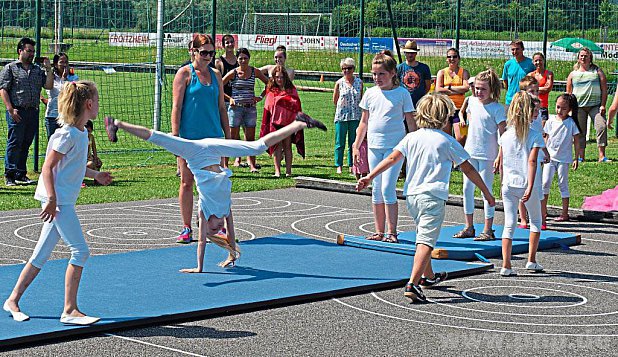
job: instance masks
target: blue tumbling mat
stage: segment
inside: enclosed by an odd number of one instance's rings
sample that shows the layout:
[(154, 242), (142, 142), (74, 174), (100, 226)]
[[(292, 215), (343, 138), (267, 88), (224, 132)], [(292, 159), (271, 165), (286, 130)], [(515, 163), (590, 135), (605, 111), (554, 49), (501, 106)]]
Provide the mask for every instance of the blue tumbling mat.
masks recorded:
[[(494, 225), (496, 240), (482, 242), (473, 240), (473, 238), (459, 239), (451, 237), (465, 226), (455, 226), (443, 227), (432, 255), (434, 259), (477, 260), (476, 253), (488, 258), (501, 257), (501, 240), (503, 225)], [(409, 231), (399, 233), (399, 244), (368, 240), (364, 237), (358, 236), (339, 236), (338, 243), (343, 245), (406, 255), (415, 255), (416, 232)], [(538, 251), (581, 244), (581, 236), (575, 234), (546, 230), (541, 232)], [(529, 229), (516, 228), (513, 240), (512, 254), (528, 253)], [(475, 229), (478, 234), (483, 231), (484, 224), (476, 224)]]
[[(83, 335), (116, 329), (205, 317), (325, 298), (386, 288), (402, 287), (409, 277), (413, 260), (408, 256), (373, 250), (358, 249), (289, 234), (240, 242), (242, 256), (235, 268), (219, 268), (216, 264), (228, 255), (223, 250), (211, 244), (206, 247), (205, 270), (204, 274), (183, 274), (178, 269), (195, 267), (195, 245), (90, 257), (84, 272), (79, 293), (80, 308), (90, 315), (103, 318), (99, 323), (86, 327), (65, 326), (58, 321), (63, 306), (64, 276), (67, 259), (49, 261), (23, 297), (19, 307), (32, 318), (22, 323), (13, 321), (9, 314), (0, 310), (0, 346), (42, 341), (54, 338)], [(450, 277), (474, 274), (493, 268), (493, 264), (480, 264), (446, 260), (434, 261), (434, 270), (448, 272)], [(24, 265), (0, 266), (0, 303), (8, 297)]]

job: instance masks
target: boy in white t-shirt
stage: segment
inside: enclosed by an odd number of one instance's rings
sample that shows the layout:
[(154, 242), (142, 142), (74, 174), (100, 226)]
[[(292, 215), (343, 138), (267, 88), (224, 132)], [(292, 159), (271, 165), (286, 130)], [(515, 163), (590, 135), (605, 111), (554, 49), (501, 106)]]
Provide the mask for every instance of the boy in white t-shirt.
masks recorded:
[(431, 265), (431, 253), (439, 236), (445, 213), (445, 204), (449, 194), (449, 180), (453, 164), (460, 165), (462, 171), (481, 191), (491, 206), (495, 206), (495, 199), (474, 167), (467, 161), (470, 156), (456, 140), (441, 130), (455, 111), (454, 104), (447, 96), (435, 93), (426, 95), (419, 102), (416, 118), (418, 130), (410, 133), (394, 148), (392, 153), (375, 167), (368, 175), (358, 181), (357, 191), (367, 187), (373, 178), (407, 157), (407, 174), (404, 186), (408, 209), (417, 226), (416, 251), (410, 280), (406, 286), (404, 295), (414, 301), (427, 301), (419, 284), (427, 286), (433, 285), (445, 279), (447, 274), (443, 272), (434, 274)]

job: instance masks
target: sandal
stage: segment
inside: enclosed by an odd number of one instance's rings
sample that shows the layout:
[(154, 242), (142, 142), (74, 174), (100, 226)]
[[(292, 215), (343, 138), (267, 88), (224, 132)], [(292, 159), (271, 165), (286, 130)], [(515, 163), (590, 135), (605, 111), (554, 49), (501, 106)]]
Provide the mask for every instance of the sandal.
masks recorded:
[(469, 238), (474, 238), (475, 236), (475, 231), (474, 227), (466, 227), (452, 236), (454, 238), (462, 239)]
[(382, 240), (383, 242), (394, 243), (399, 243), (398, 238), (398, 234), (388, 233), (386, 233), (383, 238)]
[(488, 232), (483, 232), (477, 237), (473, 239), (476, 241), (492, 241), (496, 239), (495, 236), (494, 231), (492, 230)]
[(370, 236), (367, 236), (366, 239), (369, 240), (378, 241), (382, 241), (384, 238), (384, 233), (375, 233)]

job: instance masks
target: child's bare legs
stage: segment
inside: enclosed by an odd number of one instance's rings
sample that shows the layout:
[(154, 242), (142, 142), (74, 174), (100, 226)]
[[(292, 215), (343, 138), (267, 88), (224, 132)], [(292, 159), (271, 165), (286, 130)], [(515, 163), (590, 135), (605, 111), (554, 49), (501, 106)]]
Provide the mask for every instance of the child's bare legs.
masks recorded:
[[(251, 127), (244, 127), (244, 133), (245, 141), (254, 141), (255, 139), (255, 132), (256, 128), (255, 127), (249, 128)], [(254, 156), (250, 156), (246, 158), (249, 164), (251, 172), (253, 172), (257, 171), (256, 164), (256, 157)]]
[(512, 249), (512, 239), (503, 238), (502, 241), (502, 249), (503, 263), (502, 267), (506, 269), (511, 269), (512, 267), (511, 263)]
[(541, 209), (542, 223), (542, 227), (544, 227), (546, 226), (547, 214), (547, 206), (548, 196), (550, 195), (544, 195), (544, 197), (541, 201)]
[(385, 204), (384, 203), (380, 203), (378, 204), (374, 204), (372, 205), (374, 217), (374, 224), (375, 232), (379, 234), (383, 234), (385, 232), (386, 218)]
[(29, 286), (39, 273), (41, 270), (30, 263), (27, 263), (21, 272), (17, 282), (10, 296), (6, 301), (9, 308), (13, 311), (21, 311), (19, 307), (19, 302), (24, 293)]
[(148, 140), (152, 134), (151, 130), (145, 127), (137, 125), (132, 124), (118, 120), (114, 120), (114, 123), (118, 128), (123, 130), (144, 140)]
[(561, 218), (568, 219), (569, 217), (568, 209), (569, 207), (569, 197), (563, 197), (562, 200), (562, 207)]
[(63, 315), (68, 315), (74, 317), (82, 317), (87, 316), (80, 311), (79, 310), (77, 304), (77, 297), (79, 285), (83, 271), (83, 267), (72, 264), (68, 264), (65, 276), (65, 299), (64, 306)]
[(275, 172), (274, 176), (279, 177), (280, 177), (281, 173), (281, 164), (283, 153), (283, 151), (281, 145), (283, 144), (278, 144), (275, 148), (273, 154), (273, 160), (275, 171)]
[(418, 286), (422, 275), (425, 274), (425, 276), (433, 276), (433, 272), (429, 271), (429, 275), (427, 275), (428, 264), (431, 270), (431, 256), (432, 248), (424, 244), (417, 244), (414, 258), (414, 262), (413, 267), (410, 278), (410, 282)]
[(540, 237), (540, 232), (532, 232), (531, 230), (529, 237), (529, 251), (528, 262), (536, 263), (536, 255), (538, 248)]
[(394, 204), (384, 204), (385, 208), (387, 229), (387, 233), (394, 234), (392, 235), (397, 235), (398, 210), (398, 204), (396, 203)]
[(285, 160), (286, 171), (286, 175), (289, 176), (292, 174), (292, 163), (293, 159), (292, 146), (292, 138), (290, 137), (286, 137), (282, 142), (282, 147)]
[(527, 211), (525, 205), (522, 201), (521, 202), (520, 200), (518, 210), (519, 208), (520, 221), (520, 225), (523, 227), (527, 227), (528, 223), (527, 215)]
[(266, 146), (270, 147), (282, 141), (286, 138), (290, 136), (298, 131), (306, 128), (307, 124), (299, 121), (295, 121), (290, 124), (282, 128), (268, 134), (262, 138)]
[(464, 228), (473, 228), (474, 226), (473, 214), (465, 214), (465, 221), (466, 227)]

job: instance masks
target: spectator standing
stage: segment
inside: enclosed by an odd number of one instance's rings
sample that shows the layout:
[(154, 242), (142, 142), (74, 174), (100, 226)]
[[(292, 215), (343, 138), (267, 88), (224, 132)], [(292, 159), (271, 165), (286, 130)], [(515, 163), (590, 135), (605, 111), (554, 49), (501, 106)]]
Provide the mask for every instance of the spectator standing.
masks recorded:
[(539, 113), (543, 126), (548, 119), (548, 107), (549, 93), (552, 91), (554, 79), (554, 75), (552, 71), (545, 69), (546, 63), (545, 57), (542, 53), (538, 52), (533, 55), (532, 60), (536, 70), (530, 74), (538, 81), (538, 97), (541, 102)]
[(27, 169), (26, 165), (29, 148), (38, 130), (39, 110), (39, 101), (42, 88), (53, 89), (54, 79), (51, 63), (47, 57), (42, 60), (45, 71), (38, 65), (33, 63), (36, 42), (29, 38), (23, 38), (18, 42), (17, 49), (18, 59), (6, 65), (0, 73), (0, 94), (6, 108), (6, 118), (8, 130), (5, 159), (5, 177), (7, 186), (13, 186), (17, 183), (32, 184), (36, 182), (27, 177)]
[(589, 48), (583, 48), (579, 51), (577, 63), (574, 66), (574, 70), (570, 73), (567, 79), (567, 93), (574, 94), (577, 99), (578, 105), (578, 115), (574, 119), (578, 121), (579, 127), (582, 131), (579, 137), (579, 145), (578, 160), (582, 163), (585, 159), (586, 137), (586, 133), (588, 129), (588, 117), (593, 121), (596, 132), (596, 137), (598, 149), (598, 162), (610, 162), (604, 153), (607, 145), (607, 129), (612, 125), (605, 119), (606, 109), (606, 103), (608, 95), (607, 79), (602, 69), (593, 63), (593, 55)]
[[(397, 73), (402, 87), (408, 90), (412, 99), (413, 105), (416, 106), (417, 102), (427, 93), (429, 92), (431, 85), (431, 72), (429, 67), (425, 64), (416, 60), (417, 54), (420, 51), (415, 40), (408, 40), (401, 51), (404, 52), (406, 60), (397, 66)], [(406, 125), (406, 130), (409, 131), (409, 129)]]
[(46, 130), (48, 141), (53, 133), (59, 128), (59, 124), (57, 123), (58, 113), (58, 97), (63, 86), (66, 81), (75, 81), (79, 79), (77, 75), (75, 75), (69, 65), (69, 59), (66, 53), (61, 52), (53, 56), (52, 64), (54, 75), (54, 82), (52, 90), (46, 90), (47, 94), (47, 98), (41, 98), (41, 101), (46, 105), (45, 120)]
[(455, 133), (455, 137), (462, 146), (465, 144), (465, 140), (461, 134), (459, 122), (459, 112), (465, 99), (465, 93), (467, 93), (470, 87), (468, 80), (470, 77), (469, 72), (460, 66), (460, 60), (459, 51), (455, 48), (451, 48), (447, 50), (446, 62), (448, 66), (437, 72), (435, 90), (436, 92), (448, 95), (455, 105), (456, 110), (453, 116), (449, 118), (443, 129), (447, 134), (452, 135), (453, 130)]
[(356, 138), (356, 130), (359, 124), (361, 116), (361, 110), (359, 106), (362, 94), (363, 86), (361, 79), (354, 75), (355, 65), (355, 61), (351, 58), (345, 58), (340, 63), (341, 69), (343, 73), (343, 77), (336, 82), (333, 95), (333, 101), (336, 106), (336, 110), (334, 119), (335, 123), (335, 155), (334, 159), (338, 174), (342, 174), (343, 158), (347, 138), (349, 148), (347, 158), (348, 165), (351, 171), (353, 166), (352, 155), (352, 145)]
[(293, 81), (295, 77), (295, 70), (285, 65), (287, 58), (287, 50), (284, 45), (280, 45), (276, 47), (274, 55), (274, 64), (266, 65), (259, 68), (259, 70), (265, 75), (271, 78), (273, 73), (274, 67), (278, 65), (283, 66), (287, 70), (290, 80)]
[[(215, 54), (214, 42), (209, 35), (199, 34), (192, 40), (192, 61), (189, 65), (181, 67), (175, 75), (173, 85), (173, 98), (171, 116), (171, 123), (172, 135), (193, 140), (207, 138), (230, 138), (230, 132), (221, 76), (218, 70), (209, 67), (210, 60)], [(177, 157), (181, 180), (179, 195), (179, 201), (181, 214), (184, 226), (176, 240), (180, 243), (190, 243), (192, 239), (191, 221), (193, 210), (193, 193), (194, 177), (183, 158)]]
[(510, 50), (513, 57), (505, 63), (503, 70), (502, 77), (503, 85), (506, 91), (505, 106), (509, 106), (513, 96), (519, 91), (519, 82), (529, 73), (535, 70), (535, 66), (530, 58), (524, 56), (524, 45), (522, 40), (513, 40), (510, 45)]

